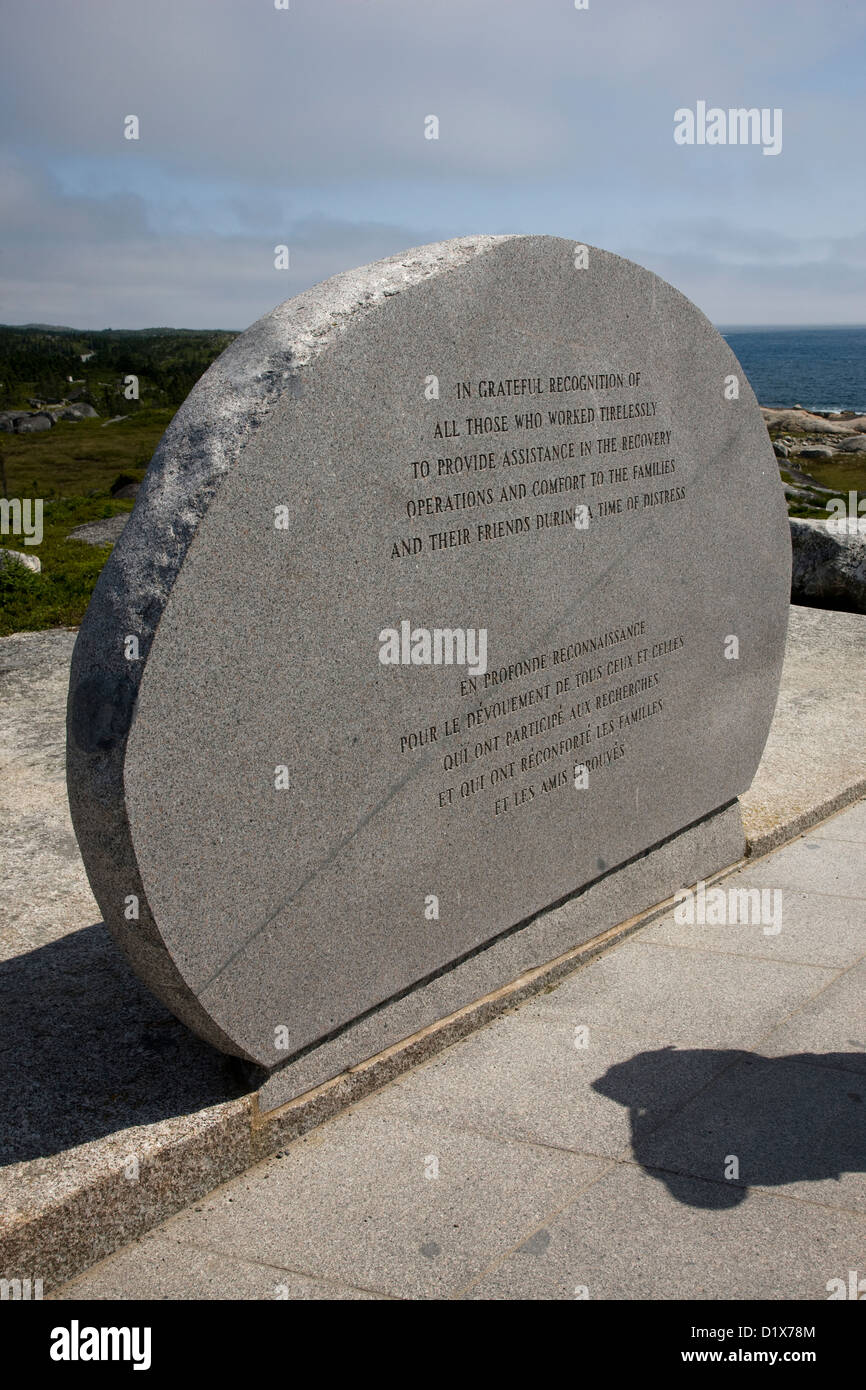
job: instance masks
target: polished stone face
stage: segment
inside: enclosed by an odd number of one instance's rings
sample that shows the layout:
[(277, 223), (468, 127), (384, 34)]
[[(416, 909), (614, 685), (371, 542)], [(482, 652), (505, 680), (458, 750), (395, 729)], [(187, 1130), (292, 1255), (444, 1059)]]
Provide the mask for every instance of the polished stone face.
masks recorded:
[(219, 1046), (272, 1067), (514, 928), (522, 921), (733, 801), (752, 781), (773, 712), (783, 654), (790, 580), (790, 540), (778, 471), (755, 398), (727, 345), (692, 304), (645, 269), (599, 250), (548, 237), (474, 238), (419, 249), (340, 277), (283, 305), (237, 340), (197, 386), (161, 443), (129, 525), (102, 576), (78, 640), (69, 703), (69, 786), (76, 832), (103, 915), (143, 977), (190, 1025)]

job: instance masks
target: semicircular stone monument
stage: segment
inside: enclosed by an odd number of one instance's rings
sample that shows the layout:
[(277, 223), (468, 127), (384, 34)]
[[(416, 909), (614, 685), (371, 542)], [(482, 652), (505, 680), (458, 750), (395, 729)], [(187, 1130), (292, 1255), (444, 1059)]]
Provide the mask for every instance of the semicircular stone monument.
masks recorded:
[(772, 449), (752, 391), (725, 341), (686, 298), (650, 272), (604, 251), (545, 236), (473, 237), (427, 246), (336, 277), (282, 304), (234, 341), (197, 384), (158, 446), (128, 525), (100, 577), (75, 647), (68, 710), (68, 787), (76, 834), (103, 917), (144, 982), (203, 1039), (270, 1070), (320, 1054), (319, 1080), (737, 860), (744, 850), (737, 798), (752, 782), (778, 694), (789, 601), (790, 547), (785, 504)]

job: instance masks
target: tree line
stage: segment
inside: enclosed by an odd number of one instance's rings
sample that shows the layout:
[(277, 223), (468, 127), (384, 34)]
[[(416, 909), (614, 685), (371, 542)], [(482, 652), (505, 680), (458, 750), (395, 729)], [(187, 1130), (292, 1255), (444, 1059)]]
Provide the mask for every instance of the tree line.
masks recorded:
[[(100, 330), (92, 332), (39, 325), (12, 326), (0, 325), (0, 409), (27, 408), (30, 397), (52, 402), (66, 398), (86, 401), (102, 414), (129, 414), (143, 407), (179, 407), (203, 372), (237, 335), (232, 331), (159, 328), (139, 330)], [(128, 376), (138, 377), (138, 399), (125, 396), (124, 383)]]

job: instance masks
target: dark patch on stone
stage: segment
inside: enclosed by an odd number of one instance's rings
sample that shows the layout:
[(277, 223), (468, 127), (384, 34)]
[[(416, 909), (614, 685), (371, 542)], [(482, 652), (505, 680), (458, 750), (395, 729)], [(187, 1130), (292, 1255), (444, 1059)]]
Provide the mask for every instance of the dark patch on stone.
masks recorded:
[(83, 679), (74, 687), (69, 713), (67, 732), (81, 751), (88, 754), (105, 753), (114, 749), (125, 737), (128, 726), (127, 708), (131, 692), (129, 680), (105, 673), (100, 673)]

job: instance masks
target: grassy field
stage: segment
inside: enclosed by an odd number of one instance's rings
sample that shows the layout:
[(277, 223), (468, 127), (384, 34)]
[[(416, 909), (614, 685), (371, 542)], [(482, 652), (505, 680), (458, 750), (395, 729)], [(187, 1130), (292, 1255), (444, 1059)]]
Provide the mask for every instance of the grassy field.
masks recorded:
[[(96, 547), (67, 537), (76, 526), (132, 509), (133, 502), (114, 499), (111, 491), (126, 482), (141, 480), (158, 442), (176, 410), (203, 373), (237, 335), (231, 331), (170, 329), (84, 331), (65, 327), (33, 324), (20, 326), (0, 325), (0, 409), (33, 409), (38, 402), (80, 401), (95, 407), (101, 418), (58, 422), (48, 431), (19, 434), (0, 433), (0, 497), (43, 500), (44, 538), (39, 546), (28, 547), (12, 534), (0, 535), (0, 546), (38, 555), (42, 568), (38, 575), (18, 565), (0, 569), (0, 634), (80, 623), (110, 546)], [(127, 417), (113, 423), (105, 423), (114, 416)]]
[(96, 547), (79, 540), (67, 540), (68, 532), (80, 524), (132, 509), (133, 503), (101, 497), (45, 500), (43, 517), (44, 538), (38, 547), (28, 547), (10, 536), (3, 540), (11, 548), (37, 554), (43, 570), (38, 575), (20, 565), (0, 568), (0, 636), (20, 631), (34, 631), (57, 626), (75, 626), (80, 623), (101, 569), (111, 549), (110, 545)]
[(16, 565), (0, 569), (0, 635), (80, 623), (110, 546), (95, 547), (79, 540), (67, 540), (68, 533), (81, 524), (133, 509), (133, 502), (112, 499), (111, 489), (120, 479), (140, 481), (161, 436), (175, 411), (169, 409), (143, 409), (122, 423), (103, 426), (101, 419), (58, 423), (49, 431), (20, 435), (0, 434), (0, 454), (6, 479), (5, 495), (12, 498), (44, 499), (42, 544), (30, 548), (11, 535), (0, 538), (0, 545), (38, 555), (42, 568), (40, 575)]
[(65, 497), (107, 494), (119, 474), (124, 473), (138, 480), (142, 478), (158, 442), (175, 412), (172, 408), (144, 409), (122, 422), (107, 425), (100, 419), (60, 421), (49, 430), (18, 435), (0, 433), (0, 449), (5, 465), (8, 497)]

